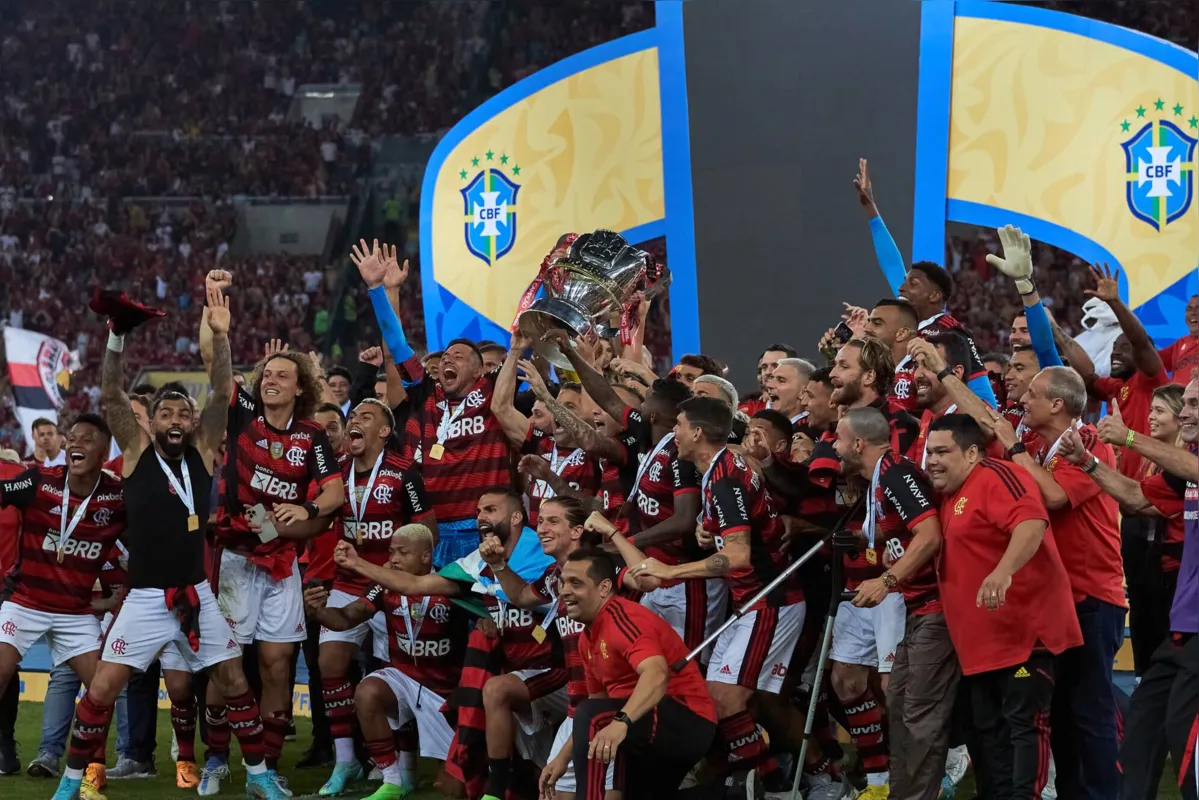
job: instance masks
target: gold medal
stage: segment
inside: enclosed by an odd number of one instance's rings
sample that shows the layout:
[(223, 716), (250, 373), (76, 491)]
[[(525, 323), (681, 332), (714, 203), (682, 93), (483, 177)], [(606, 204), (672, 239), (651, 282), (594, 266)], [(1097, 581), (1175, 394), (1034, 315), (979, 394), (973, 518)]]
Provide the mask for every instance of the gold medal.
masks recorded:
[(532, 629), (532, 637), (538, 644), (543, 643), (547, 637), (546, 630), (539, 624)]
[(57, 563), (62, 564), (64, 560), (64, 550), (60, 545), (57, 549)]
[(429, 456), (432, 460), (441, 460), (444, 455), (444, 449), (443, 445), (439, 443), (435, 443), (430, 447)]
[(358, 523), (354, 523), (356, 545), (361, 546), (363, 542), (363, 535), (361, 527)]
[(877, 563), (878, 557), (876, 552), (874, 548), (868, 548), (865, 552), (865, 558), (867, 563), (873, 565)]
[(194, 532), (199, 530), (199, 518), (197, 514), (193, 514), (188, 516), (187, 525), (187, 530), (190, 532)]

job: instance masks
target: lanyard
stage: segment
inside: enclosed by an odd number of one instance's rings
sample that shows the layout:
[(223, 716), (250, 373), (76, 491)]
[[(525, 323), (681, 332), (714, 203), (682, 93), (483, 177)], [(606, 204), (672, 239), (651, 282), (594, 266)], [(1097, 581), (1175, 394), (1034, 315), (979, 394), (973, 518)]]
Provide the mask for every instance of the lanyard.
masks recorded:
[(156, 448), (154, 452), (162, 470), (165, 474), (169, 483), (185, 506), (189, 516), (195, 515), (195, 504), (193, 488), (190, 478), (190, 474), (185, 456), (181, 461), (182, 484)]
[(550, 625), (556, 617), (558, 610), (558, 591), (550, 591), (550, 602), (549, 609), (540, 626), (543, 631), (548, 631)]
[[(925, 469), (927, 461), (927, 438), (928, 430), (927, 427), (924, 431), (924, 447), (922, 451), (921, 469)], [(944, 416), (955, 413), (957, 409), (957, 404), (955, 403), (950, 406), (941, 416)], [(931, 426), (932, 419), (929, 422), (929, 426)]]
[(423, 599), (420, 608), (418, 620), (414, 628), (412, 619), (412, 615), (409, 609), (409, 602), (407, 596), (401, 596), (401, 603), (404, 615), (408, 638), (413, 650), (415, 650), (415, 644), (421, 628), (425, 619), (430, 598), (427, 594)]
[(352, 464), (349, 476), (349, 502), (355, 522), (360, 523), (367, 507), (383, 459), (384, 453), (380, 452), (373, 467), (364, 491), (361, 508), (359, 508), (355, 485), (356, 464)]
[(922, 321), (918, 325), (918, 331), (923, 331), (941, 317), (944, 316), (944, 311), (936, 314)]
[(448, 437), (450, 428), (464, 412), (466, 405), (466, 399), (464, 399), (453, 412), (452, 414), (448, 413), (448, 399), (446, 413), (444, 413), (437, 430), (437, 444), (443, 445)]
[(708, 505), (707, 498), (707, 489), (715, 466), (720, 457), (727, 449), (722, 447), (715, 455), (702, 477), (701, 486), (701, 510), (697, 518), (697, 523), (702, 525), (705, 512)]
[(69, 522), (67, 518), (70, 495), (69, 482), (69, 473), (64, 469), (65, 476), (63, 494), (63, 501), (60, 508), (60, 535), (57, 548), (57, 562), (62, 563), (64, 555), (64, 549), (72, 534), (84, 516), (91, 499), (99, 485), (102, 475), (98, 477), (95, 485), (90, 493), (79, 505)]
[(640, 490), (641, 481), (652, 462), (668, 443), (673, 440), (674, 436), (673, 432), (665, 435), (642, 462), (638, 468), (632, 490), (626, 502), (632, 501), (636, 496)]
[[(1043, 466), (1049, 463), (1053, 458), (1060, 446), (1069, 428), (1062, 433), (1051, 447), (1043, 459), (1039, 460), (1039, 464)], [(1072, 428), (1077, 429), (1081, 427), (1081, 420), (1074, 420), (1071, 425)]]
[[(575, 448), (573, 452), (565, 458), (560, 460), (557, 444), (555, 442), (551, 455), (551, 471), (560, 478), (566, 466), (574, 459), (583, 452), (581, 448)], [(546, 481), (546, 488), (543, 496), (543, 500), (552, 499), (555, 495), (553, 488)]]
[(867, 496), (867, 516), (864, 527), (868, 542), (868, 546), (873, 549), (875, 541), (877, 515), (882, 511), (878, 507), (876, 493), (879, 481), (883, 457), (881, 455), (875, 466)]

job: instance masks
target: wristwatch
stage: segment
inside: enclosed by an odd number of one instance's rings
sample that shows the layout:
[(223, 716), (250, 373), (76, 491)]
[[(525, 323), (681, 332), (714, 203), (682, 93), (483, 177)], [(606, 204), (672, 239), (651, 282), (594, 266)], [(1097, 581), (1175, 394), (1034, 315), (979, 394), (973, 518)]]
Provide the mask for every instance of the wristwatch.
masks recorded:
[(626, 713), (622, 711), (617, 713), (613, 718), (613, 722), (620, 722), (624, 724), (630, 728), (633, 722)]
[(890, 571), (886, 571), (881, 577), (884, 585), (888, 590), (894, 589), (898, 583), (898, 579)]
[(1091, 476), (1097, 469), (1100, 463), (1097, 457), (1093, 454), (1087, 454), (1091, 457), (1082, 467), (1083, 472)]
[(303, 506), (308, 514), (308, 519), (310, 520), (316, 518), (319, 513), (319, 508), (316, 503), (311, 501), (305, 503)]
[(1027, 452), (1026, 445), (1022, 442), (1018, 442), (1006, 450), (1006, 455), (1009, 459), (1012, 458), (1016, 455)]

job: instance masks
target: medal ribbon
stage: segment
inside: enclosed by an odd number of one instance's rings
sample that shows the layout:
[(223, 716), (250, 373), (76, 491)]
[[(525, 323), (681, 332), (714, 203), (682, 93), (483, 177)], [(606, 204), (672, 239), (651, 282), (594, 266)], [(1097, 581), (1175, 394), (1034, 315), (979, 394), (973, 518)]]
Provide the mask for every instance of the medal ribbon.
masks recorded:
[(632, 490), (625, 502), (630, 502), (635, 498), (640, 489), (640, 483), (651, 463), (669, 442), (673, 440), (674, 436), (672, 432), (665, 435), (641, 463), (638, 468)]
[(465, 397), (451, 415), (449, 412), (449, 402), (447, 398), (447, 408), (438, 426), (437, 435), (437, 444), (443, 447), (445, 442), (448, 438), (450, 426), (463, 414), (466, 406), (466, 401)]
[[(556, 442), (551, 453), (551, 471), (560, 478), (566, 466), (577, 456), (583, 452), (581, 448), (575, 448), (570, 455), (563, 459), (559, 459), (559, 452)], [(546, 489), (542, 499), (546, 500), (553, 498), (555, 495), (553, 488), (546, 481)]]
[(68, 524), (68, 509), (70, 496), (69, 483), (69, 472), (64, 468), (64, 477), (63, 499), (60, 509), (60, 535), (58, 545), (58, 556), (60, 561), (71, 535), (85, 515), (87, 508), (99, 485), (102, 475), (98, 477), (95, 485), (87, 497), (80, 503)]
[(181, 461), (182, 484), (156, 448), (154, 449), (155, 455), (171, 486), (187, 509), (189, 517), (196, 515), (193, 488), (191, 481), (189, 469), (185, 457)]
[(723, 446), (715, 455), (702, 477), (701, 484), (701, 510), (697, 518), (697, 524), (702, 524), (707, 503), (707, 489), (715, 466), (720, 457), (728, 448)]
[(867, 516), (864, 527), (864, 531), (867, 537), (869, 547), (873, 550), (875, 542), (877, 515), (881, 513), (876, 496), (881, 470), (882, 456), (876, 463), (867, 496)]
[(420, 618), (414, 627), (409, 607), (409, 601), (407, 596), (401, 596), (401, 603), (404, 614), (409, 643), (415, 648), (416, 641), (425, 618), (430, 599), (427, 594), (422, 601), (419, 614)]
[(355, 485), (356, 463), (351, 465), (348, 488), (349, 496), (349, 502), (356, 526), (361, 523), (362, 518), (369, 503), (371, 493), (377, 478), (383, 458), (384, 453), (380, 452), (373, 467), (364, 491), (361, 508), (358, 505)]

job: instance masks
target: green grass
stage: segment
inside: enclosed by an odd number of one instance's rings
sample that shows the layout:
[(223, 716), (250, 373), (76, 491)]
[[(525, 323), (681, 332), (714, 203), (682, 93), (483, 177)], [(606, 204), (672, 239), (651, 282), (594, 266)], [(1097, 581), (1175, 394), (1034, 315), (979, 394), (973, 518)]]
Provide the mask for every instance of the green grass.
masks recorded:
[[(169, 712), (160, 709), (158, 721), (158, 746), (156, 750), (157, 777), (149, 779), (110, 781), (106, 794), (112, 800), (159, 800), (170, 797), (195, 796), (195, 792), (180, 790), (175, 785), (175, 766), (170, 756), (171, 730)], [(286, 743), (281, 768), (297, 798), (315, 794), (329, 775), (332, 768), (296, 769), (294, 765), (308, 747), (311, 739), (311, 726), (308, 718), (296, 718), (297, 740)], [(42, 703), (21, 702), (17, 721), (16, 734), (23, 769), (37, 755), (42, 719)], [(55, 791), (57, 780), (31, 778), (22, 772), (19, 776), (0, 776), (0, 797), (4, 800), (48, 800)], [(223, 782), (220, 797), (244, 797), (245, 772), (241, 767), (238, 748), (235, 741), (232, 748), (233, 779)], [(424, 787), (431, 787), (436, 771), (436, 761), (421, 760), (421, 782)], [(371, 794), (377, 786), (364, 781), (344, 796), (348, 798), (364, 798)], [(429, 788), (425, 788), (409, 796), (413, 800), (440, 800), (443, 796)], [(115, 728), (109, 735), (108, 766), (113, 767), (115, 762)], [(197, 742), (197, 758), (203, 758), (203, 746)]]
[[(109, 800), (159, 800), (166, 797), (181, 797), (195, 794), (175, 787), (175, 764), (170, 758), (171, 725), (168, 712), (160, 709), (158, 723), (158, 746), (156, 750), (156, 764), (159, 776), (151, 779), (111, 781), (107, 790)], [(281, 768), (297, 798), (315, 795), (328, 776), (331, 768), (296, 769), (294, 765), (308, 747), (311, 737), (310, 721), (306, 718), (296, 718), (298, 740), (286, 743)], [(32, 778), (23, 773), (18, 776), (0, 776), (0, 797), (4, 800), (48, 800), (54, 792), (58, 781)], [(20, 703), (16, 732), (23, 768), (36, 756), (41, 726), (41, 703)], [(411, 800), (442, 800), (442, 795), (430, 789), (436, 772), (436, 762), (422, 759), (420, 771), (423, 789), (411, 795)], [(244, 771), (240, 766), (237, 745), (233, 744), (234, 775), (232, 780), (224, 782), (220, 797), (244, 797)], [(1174, 768), (1168, 761), (1158, 793), (1159, 800), (1175, 800), (1179, 794)], [(974, 795), (973, 774), (968, 774), (959, 789), (955, 800), (971, 800)], [(374, 791), (375, 786), (363, 781), (344, 797), (364, 798)], [(109, 767), (116, 764), (114, 731), (109, 738)], [(197, 745), (197, 756), (203, 758), (202, 745)]]

